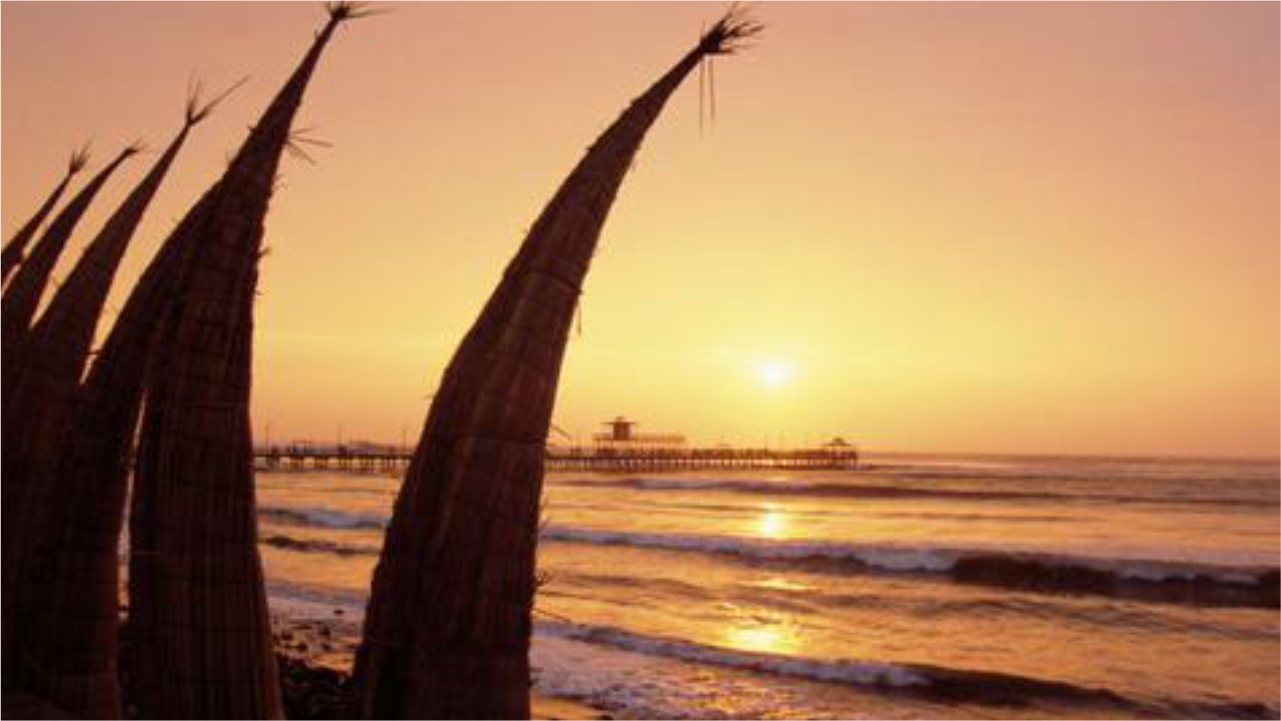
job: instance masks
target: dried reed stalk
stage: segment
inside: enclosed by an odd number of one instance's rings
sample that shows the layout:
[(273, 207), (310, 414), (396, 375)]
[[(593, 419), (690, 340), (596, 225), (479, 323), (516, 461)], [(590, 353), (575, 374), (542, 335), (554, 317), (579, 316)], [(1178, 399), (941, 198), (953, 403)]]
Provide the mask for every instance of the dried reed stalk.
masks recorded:
[(280, 718), (283, 714), (258, 547), (249, 411), (254, 303), (266, 216), (282, 153), (289, 144), (292, 122), (323, 50), (341, 22), (363, 14), (353, 3), (330, 4), (330, 19), (293, 75), (267, 109), (223, 176), (221, 195), (198, 232), (198, 259), (191, 263), (172, 310), (160, 330), (159, 353), (151, 370), (140, 438), (130, 519), (130, 618), (135, 638), (138, 686), (142, 714), (147, 717)]
[(356, 658), (357, 714), (364, 718), (527, 718), (529, 714), (529, 648), (544, 451), (562, 358), (581, 287), (608, 212), (644, 136), (680, 83), (706, 56), (731, 53), (761, 28), (734, 9), (701, 38), (698, 46), (633, 103), (592, 146), (540, 216), (444, 374), (398, 499), (373, 581), (363, 639)]
[[(0, 342), (3, 346), (3, 374), (6, 378), (21, 365), (26, 341), (42, 296), (58, 260), (79, 221), (97, 194), (117, 168), (127, 159), (140, 150), (135, 144), (123, 150), (107, 167), (102, 170), (80, 191), (54, 219), (28, 256), (18, 267), (12, 279), (5, 288), (0, 309)], [(6, 380), (3, 385), (7, 389), (10, 383)]]
[[(17, 509), (6, 507), (5, 530), (18, 536), (6, 543), (6, 593), (16, 594), (16, 607), (31, 610), (21, 616), (20, 642), (5, 655), (21, 670), (22, 683), (84, 716), (100, 716), (119, 712), (113, 652), (107, 664), (97, 646), (114, 632), (118, 608), (113, 591), (109, 609), (97, 609), (100, 577), (86, 578), (78, 568), (67, 574), (66, 559), (81, 555), (86, 546), (67, 543), (78, 534), (67, 483), (56, 474), (60, 460), (75, 443), (77, 402), (93, 336), (119, 263), (147, 208), (193, 127), (209, 115), (221, 97), (202, 105), (194, 92), (189, 99), (182, 129), (147, 174), (95, 237), (32, 331), (28, 346), (29, 360), (16, 383), (12, 403), (7, 396), (3, 426), (5, 483), (19, 485), (22, 495)], [(109, 623), (110, 629), (94, 629), (90, 623)], [(108, 461), (97, 464), (94, 469), (117, 466)], [(34, 569), (25, 565), (32, 559), (39, 559)]]
[(12, 271), (21, 263), (26, 246), (34, 236), (67, 187), (71, 178), (87, 164), (89, 156), (87, 147), (73, 153), (68, 164), (68, 168), (64, 176), (37, 211), (15, 234), (4, 246), (0, 254), (0, 264), (2, 271), (0, 282), (7, 281)]
[[(26, 261), (22, 263), (5, 289), (0, 308), (0, 345), (4, 348), (0, 360), (0, 402), (6, 427), (10, 422), (8, 409), (15, 396), (9, 390), (25, 365), (25, 346), (30, 333), (30, 324), (57, 260), (79, 220), (103, 185), (125, 159), (138, 151), (131, 145), (90, 181), (54, 219)], [(31, 486), (25, 473), (9, 474), (13, 463), (25, 460), (29, 457), (14, 450), (3, 453), (3, 483), (0, 487), (0, 532), (3, 537), (3, 605), (12, 610), (15, 574), (20, 570), (18, 560), (25, 557), (22, 548), (26, 534), (24, 528), (26, 520), (22, 512), (26, 504), (26, 495)], [(11, 630), (7, 623), (4, 632), (6, 638)]]
[[(51, 514), (27, 520), (29, 530), (4, 547), (5, 588), (33, 588), (30, 593), (6, 594), (4, 610), (4, 657), (19, 662), (6, 664), (5, 672), (32, 690), (74, 700), (76, 708), (89, 718), (119, 717), (119, 696), (116, 686), (116, 630), (119, 616), (118, 546), (136, 428), (159, 325), (168, 316), (185, 270), (195, 256), (200, 229), (221, 195), (221, 185), (215, 185), (175, 228), (132, 291), (73, 402), (73, 414), (63, 438), (62, 453), (49, 479), (48, 494), (61, 502), (32, 505)], [(21, 566), (10, 558), (26, 559)]]
[(7, 719), (66, 719), (73, 718), (74, 714), (22, 689), (5, 678), (0, 686), (0, 700), (2, 700), (0, 715)]

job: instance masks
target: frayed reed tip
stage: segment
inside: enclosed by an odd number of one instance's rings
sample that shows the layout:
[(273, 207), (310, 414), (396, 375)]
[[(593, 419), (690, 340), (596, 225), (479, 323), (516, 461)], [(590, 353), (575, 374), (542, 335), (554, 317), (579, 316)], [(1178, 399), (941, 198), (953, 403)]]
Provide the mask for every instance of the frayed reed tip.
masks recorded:
[(189, 86), (187, 103), (185, 113), (185, 122), (187, 127), (192, 127), (209, 117), (219, 104), (236, 90), (246, 83), (249, 79), (247, 75), (225, 90), (206, 102), (202, 101), (201, 97), (203, 93), (203, 83), (194, 80)]
[(88, 163), (91, 155), (90, 148), (93, 141), (88, 141), (83, 147), (73, 152), (69, 160), (67, 172), (68, 176), (74, 175), (84, 168)]
[(720, 20), (702, 36), (698, 49), (705, 55), (725, 55), (734, 54), (751, 47), (750, 40), (758, 36), (764, 29), (764, 25), (750, 17), (750, 8), (735, 2)]
[(340, 23), (344, 21), (362, 18), (387, 12), (387, 10), (374, 8), (367, 2), (359, 2), (351, 0), (341, 0), (339, 1), (326, 3), (326, 10), (334, 23)]

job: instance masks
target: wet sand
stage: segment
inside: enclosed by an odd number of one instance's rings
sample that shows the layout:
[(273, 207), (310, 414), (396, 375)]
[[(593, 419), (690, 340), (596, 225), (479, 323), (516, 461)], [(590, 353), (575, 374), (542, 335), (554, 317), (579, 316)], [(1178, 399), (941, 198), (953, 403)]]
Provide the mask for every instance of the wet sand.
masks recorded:
[[(287, 716), (291, 719), (333, 719), (352, 718), (345, 708), (354, 649), (336, 639), (329, 626), (324, 621), (287, 619), (278, 615), (274, 620), (277, 654), (281, 667), (281, 681)], [(613, 718), (609, 713), (573, 700), (535, 694), (532, 699), (532, 718), (539, 719), (570, 721)]]

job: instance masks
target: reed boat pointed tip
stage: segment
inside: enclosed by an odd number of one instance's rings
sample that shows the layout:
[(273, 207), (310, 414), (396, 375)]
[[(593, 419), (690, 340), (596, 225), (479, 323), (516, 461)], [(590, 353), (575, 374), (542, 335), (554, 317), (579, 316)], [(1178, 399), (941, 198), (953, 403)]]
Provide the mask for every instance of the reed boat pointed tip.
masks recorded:
[(73, 151), (70, 157), (68, 164), (67, 177), (75, 175), (86, 167), (90, 159), (91, 153), (92, 140), (88, 140), (82, 147)]
[(735, 2), (713, 26), (701, 36), (698, 50), (705, 55), (732, 55), (752, 47), (751, 40), (759, 36), (765, 28), (764, 24), (752, 18), (753, 6)]
[(336, 24), (346, 21), (384, 14), (391, 11), (385, 8), (374, 7), (372, 3), (353, 0), (341, 0), (332, 2), (327, 2), (325, 6), (332, 23)]
[(203, 89), (203, 82), (195, 81), (189, 86), (188, 95), (185, 111), (185, 128), (193, 127), (208, 118), (223, 101), (241, 87), (248, 82), (250, 76), (246, 75), (223, 91), (207, 101), (202, 101)]

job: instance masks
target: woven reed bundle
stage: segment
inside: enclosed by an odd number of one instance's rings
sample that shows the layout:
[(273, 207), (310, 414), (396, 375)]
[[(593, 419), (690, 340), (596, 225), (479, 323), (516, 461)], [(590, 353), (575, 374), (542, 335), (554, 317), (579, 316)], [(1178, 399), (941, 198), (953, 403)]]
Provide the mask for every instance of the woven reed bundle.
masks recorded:
[(71, 397), (82, 377), (98, 320), (120, 262), (142, 218), (194, 124), (208, 114), (189, 102), (183, 127), (145, 177), (128, 196), (89, 245), (30, 332), (22, 356), (10, 362), (5, 378), (3, 410), (4, 479), (20, 486), (26, 483), (25, 467), (31, 454), (56, 454)]
[(128, 158), (138, 152), (138, 148), (131, 145), (123, 150), (111, 163), (97, 174), (67, 205), (55, 218), (35, 246), (30, 254), (20, 265), (4, 291), (0, 311), (0, 343), (3, 347), (3, 388), (10, 388), (10, 375), (20, 367), (26, 341), (42, 296), (58, 260), (79, 221), (99, 191), (119, 166)]
[[(57, 575), (61, 535), (66, 533), (68, 489), (55, 473), (59, 462), (82, 434), (76, 431), (76, 402), (94, 331), (120, 261), (146, 209), (193, 127), (208, 116), (221, 97), (203, 106), (193, 94), (181, 129), (149, 172), (95, 237), (32, 331), (28, 346), (29, 360), (16, 384), (13, 401), (5, 405), (3, 475), (19, 501), (6, 508), (4, 524), (6, 538), (5, 595), (16, 595), (18, 606), (43, 617), (58, 605), (47, 587)], [(22, 643), (5, 658), (22, 658), (32, 686), (47, 688), (60, 667), (85, 665), (62, 660), (68, 654), (56, 649), (50, 639), (40, 639), (36, 622), (20, 612)], [(135, 297), (148, 297), (147, 285), (157, 283), (156, 272), (150, 268)], [(131, 432), (135, 425), (140, 392), (125, 393), (134, 409), (128, 426)], [(94, 597), (92, 592), (72, 592), (73, 603), (83, 603)], [(119, 462), (101, 460), (84, 468), (118, 468)], [(81, 644), (95, 640), (91, 635), (71, 634), (70, 641)], [(54, 613), (52, 628), (60, 633), (69, 626)], [(148, 347), (145, 339), (135, 338), (128, 350), (135, 351)], [(39, 560), (30, 578), (23, 568), (33, 558)], [(144, 328), (154, 327), (156, 311), (151, 312)], [(137, 369), (145, 366), (144, 358), (132, 362)], [(72, 553), (80, 553), (82, 546), (72, 546)]]
[(118, 718), (120, 714), (116, 650), (119, 613), (118, 542), (123, 519), (131, 452), (154, 343), (201, 236), (197, 232), (221, 196), (221, 184), (214, 185), (175, 227), (132, 291), (95, 360), (77, 397), (56, 468), (40, 487), (57, 503), (34, 504), (14, 555), (28, 560), (18, 581), (11, 584), (10, 575), (17, 564), (11, 561), (11, 547), (5, 546), (6, 587), (18, 589), (16, 606), (5, 596), (5, 672), (28, 689), (59, 701), (86, 718)]
[(171, 312), (163, 324), (143, 418), (130, 519), (130, 618), (135, 637), (138, 695), (143, 716), (160, 718), (279, 718), (283, 714), (258, 547), (249, 412), (251, 382), (253, 310), (265, 220), (282, 153), (289, 142), (293, 119), (324, 49), (339, 23), (362, 14), (350, 3), (330, 5), (330, 19), (293, 75), (269, 106), (224, 175), (221, 197), (198, 232), (199, 248)]
[[(196, 89), (188, 98), (181, 129), (149, 171), (92, 240), (31, 331), (28, 340), (27, 361), (13, 380), (15, 387), (4, 387), (4, 393), (7, 398), (19, 382), (26, 383), (25, 376), (32, 371), (57, 378), (62, 383), (69, 377), (77, 384), (82, 376), (95, 329), (118, 266), (146, 211), (193, 127), (206, 118), (227, 93), (206, 104), (201, 103)], [(12, 415), (10, 407), (21, 400), (5, 398), (5, 427), (11, 419), (24, 417)]]
[[(4, 411), (4, 421), (7, 428), (10, 421), (7, 410), (16, 395), (10, 391), (25, 365), (24, 347), (30, 332), (30, 324), (53, 269), (73, 230), (97, 193), (122, 162), (138, 150), (131, 145), (90, 181), (54, 219), (26, 261), (21, 264), (5, 290), (0, 311), (0, 346), (4, 347), (0, 360), (0, 406)], [(29, 488), (27, 474), (15, 471), (10, 475), (13, 462), (26, 462), (30, 457), (26, 453), (6, 452), (3, 456), (3, 483), (0, 487), (0, 505), (3, 521), (0, 531), (3, 535), (3, 552), (5, 563), (3, 592), (6, 602), (11, 601), (13, 572), (10, 568), (10, 560), (20, 557), (23, 533), (22, 511)]]
[(357, 714), (365, 718), (527, 718), (529, 714), (529, 647), (544, 450), (562, 358), (582, 284), (611, 204), (641, 142), (672, 93), (705, 56), (731, 52), (760, 28), (733, 9), (673, 68), (623, 113), (589, 150), (542, 213), (444, 374), (396, 505), (373, 582), (363, 638), (356, 660)]
[(29, 694), (21, 692), (2, 678), (0, 680), (0, 721), (80, 721), (75, 717)]
[(74, 175), (78, 173), (88, 162), (88, 153), (85, 149), (73, 153), (64, 176), (37, 211), (15, 234), (4, 246), (0, 254), (0, 266), (3, 270), (0, 274), (0, 282), (7, 281), (11, 273), (22, 260), (26, 246), (34, 236), (48, 215), (56, 205)]

